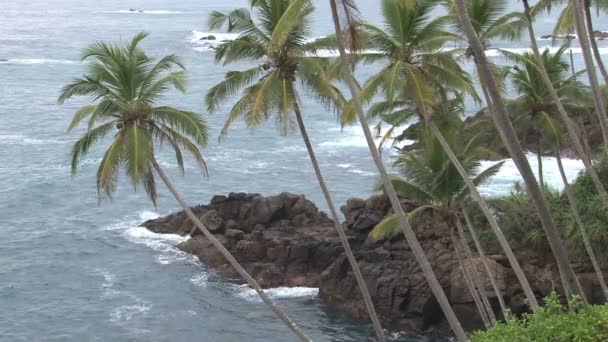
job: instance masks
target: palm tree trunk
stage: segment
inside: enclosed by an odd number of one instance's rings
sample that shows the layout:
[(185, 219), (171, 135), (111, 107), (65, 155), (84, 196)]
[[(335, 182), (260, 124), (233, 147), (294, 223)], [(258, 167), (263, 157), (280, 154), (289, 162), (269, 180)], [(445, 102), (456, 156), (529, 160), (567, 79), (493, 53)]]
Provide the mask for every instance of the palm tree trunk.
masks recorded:
[(543, 174), (542, 155), (542, 151), (541, 134), (542, 133), (538, 132), (537, 145), (537, 156), (538, 170), (538, 174), (539, 184), (542, 191), (544, 191), (545, 187)]
[(497, 298), (500, 306), (502, 314), (505, 319), (508, 318), (506, 314), (507, 310), (502, 293), (498, 287), (496, 281), (492, 275), (492, 273), (486, 258), (486, 255), (480, 242), (477, 234), (468, 215), (467, 211), (463, 209), (462, 211), (465, 221), (470, 232), (474, 242), (487, 274)]
[(175, 188), (164, 171), (155, 159), (151, 159), (154, 168), (171, 193), (184, 210), (187, 216), (204, 235), (220, 252), (230, 264), (239, 274), (258, 294), (264, 303), (269, 306), (274, 313), (280, 318), (287, 327), (303, 341), (312, 341), (285, 313), (284, 311), (274, 304), (256, 280), (250, 275), (246, 271), (224, 246), (209, 231), (192, 211)]
[(575, 198), (570, 185), (567, 179), (564, 169), (559, 151), (559, 149), (556, 149), (556, 159), (561, 178), (564, 185), (564, 189), (570, 204), (570, 207), (574, 217), (577, 226), (581, 235), (587, 253), (592, 263), (595, 272), (606, 300), (608, 301), (608, 287), (606, 284), (604, 276), (598, 261), (593, 250), (589, 237), (577, 207)]
[(474, 283), (478, 290), (484, 307), (487, 313), (491, 326), (495, 324), (496, 318), (492, 307), (487, 296), (485, 283), (482, 283), (479, 273), (476, 266), (473, 261), (473, 255), (469, 247), (464, 230), (460, 221), (460, 219), (456, 214), (456, 224), (462, 245), (464, 248), (465, 255), (469, 263), (473, 277)]
[(428, 283), (448, 322), (458, 341), (466, 342), (466, 334), (454, 312), (422, 248), (412, 228), (406, 218), (394, 188), (391, 182), (366, 120), (359, 94), (360, 92), (350, 67), (352, 65), (346, 52), (336, 0), (330, 0), (332, 14), (339, 52), (345, 66), (343, 70), (346, 82), (350, 90), (360, 124), (363, 130), (370, 152), (382, 179), (386, 193), (389, 199), (400, 224), (400, 228), (404, 235)]
[(608, 118), (603, 98), (600, 91), (599, 84), (591, 51), (589, 45), (588, 34), (584, 22), (584, 5), (581, 0), (573, 0), (574, 6), (574, 13), (577, 33), (584, 58), (587, 72), (594, 99), (594, 103), (602, 131), (604, 140), (604, 144), (608, 145)]
[[(591, 157), (586, 151), (578, 134), (576, 126), (573, 122), (562, 104), (553, 84), (548, 74), (538, 47), (535, 34), (532, 23), (532, 18), (529, 5), (528, 0), (523, 0), (524, 12), (529, 23), (528, 30), (532, 49), (536, 60), (540, 67), (540, 73), (554, 103), (557, 107), (561, 119), (564, 123), (566, 127), (569, 139), (574, 146), (576, 151), (583, 162), (586, 171), (590, 176), (603, 202), (604, 206), (608, 209), (608, 193), (602, 182), (593, 168), (591, 161)], [(584, 124), (581, 128), (586, 135)]]
[(474, 201), (477, 202), (489, 223), (491, 228), (509, 261), (523, 290), (530, 307), (534, 310), (538, 307), (538, 303), (529, 282), (524, 273), (515, 255), (489, 207), (471, 180), (469, 175), (462, 165), (445, 139), (443, 135), (432, 121), (430, 127), (431, 131), (436, 137), (452, 163), (456, 168), (467, 186)]
[(605, 66), (602, 60), (601, 55), (599, 51), (596, 39), (594, 36), (594, 29), (591, 11), (591, 5), (589, 0), (585, 0), (584, 9), (587, 26), (588, 31), (590, 38), (590, 45), (596, 61), (599, 69), (604, 79), (605, 82), (608, 86), (608, 74), (606, 70)]
[(327, 186), (323, 176), (312, 145), (307, 132), (298, 103), (294, 101), (294, 110), (299, 128), (301, 134), (308, 152), (312, 165), (320, 187), (324, 195), (332, 217), (336, 231), (337, 231), (345, 251), (346, 256), (350, 263), (364, 301), (367, 310), (373, 325), (376, 335), (377, 340), (381, 342), (385, 340), (383, 330), (373, 304), (369, 291), (348, 240), (348, 238), (344, 230)]
[(452, 244), (453, 242), (455, 252), (466, 285), (476, 306), (481, 318), (484, 325), (488, 330), (491, 326), (487, 313), (481, 300), (479, 295), (476, 290), (472, 280), (467, 270), (463, 261), (463, 255), (461, 247), (459, 243), (455, 237), (453, 232), (451, 232)]
[(524, 153), (516, 133), (513, 127), (498, 87), (493, 77), (482, 45), (474, 30), (466, 8), (465, 0), (455, 0), (457, 9), (464, 31), (476, 57), (477, 66), (482, 82), (486, 83), (495, 108), (493, 118), (495, 125), (502, 140), (518, 169), (526, 185), (529, 194), (539, 214), (541, 222), (553, 253), (556, 259), (558, 266), (566, 291), (584, 296), (583, 291), (577, 283), (574, 272), (569, 262), (567, 253), (563, 246), (560, 236), (546, 201)]

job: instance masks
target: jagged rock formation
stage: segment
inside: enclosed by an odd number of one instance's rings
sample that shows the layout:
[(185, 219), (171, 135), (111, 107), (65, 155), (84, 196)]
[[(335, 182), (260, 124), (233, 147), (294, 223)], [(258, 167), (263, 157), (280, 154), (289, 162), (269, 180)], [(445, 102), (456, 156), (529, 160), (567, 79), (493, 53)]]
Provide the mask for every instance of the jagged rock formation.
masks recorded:
[[(209, 204), (192, 207), (195, 213), (246, 269), (264, 287), (291, 286), (304, 286), (319, 287), (321, 300), (331, 306), (356, 318), (367, 319), (365, 307), (349, 264), (331, 220), (304, 196), (285, 193), (275, 196), (264, 197), (258, 194), (232, 193), (227, 196), (214, 196)], [(351, 198), (342, 209), (350, 241), (384, 326), (392, 329), (430, 335), (449, 335), (450, 331), (438, 306), (414, 257), (401, 234), (386, 239), (374, 240), (368, 237), (370, 231), (391, 210), (386, 196), (378, 195), (365, 199)], [(449, 296), (456, 313), (467, 330), (480, 329), (483, 325), (463, 278), (462, 271), (452, 245), (450, 227), (445, 224), (432, 223), (429, 219), (427, 223), (414, 225), (417, 236), (440, 282)], [(196, 231), (182, 211), (162, 218), (145, 222), (144, 226), (157, 233), (189, 234), (193, 237), (178, 247), (197, 256), (200, 260), (228, 278), (239, 281), (236, 273), (203, 235)], [(493, 270), (492, 275), (498, 284), (510, 309), (517, 314), (527, 310), (523, 294), (505, 257), (501, 255), (488, 255), (488, 261)], [(554, 290), (561, 292), (558, 273), (554, 266), (526, 254), (518, 256), (525, 272), (539, 298)], [(603, 295), (592, 271), (580, 268), (579, 278), (592, 302), (600, 303)], [(480, 258), (472, 261), (478, 270), (491, 302), (500, 318), (498, 303)], [(414, 207), (406, 200), (401, 200), (406, 212)]]

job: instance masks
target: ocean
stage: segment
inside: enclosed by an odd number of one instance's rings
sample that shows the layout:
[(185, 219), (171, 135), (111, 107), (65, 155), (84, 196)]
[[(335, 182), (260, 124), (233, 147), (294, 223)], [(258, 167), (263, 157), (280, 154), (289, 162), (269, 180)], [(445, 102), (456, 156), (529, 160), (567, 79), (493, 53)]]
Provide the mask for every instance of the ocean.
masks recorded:
[[(161, 152), (160, 159), (185, 199), (193, 205), (208, 202), (212, 195), (232, 192), (279, 193), (285, 191), (303, 194), (325, 208), (304, 147), (296, 131), (283, 138), (271, 122), (252, 131), (238, 122), (221, 143), (215, 142), (230, 104), (224, 105), (218, 114), (205, 114), (203, 99), (207, 89), (222, 79), (228, 68), (214, 64), (211, 51), (197, 39), (206, 31), (206, 17), (211, 10), (227, 11), (247, 4), (246, 0), (103, 0), (0, 0), (0, 341), (293, 341), (294, 337), (255, 296), (249, 289), (223, 281), (198, 261), (175, 248), (183, 237), (154, 234), (137, 226), (145, 220), (177, 210), (178, 206), (162, 185), (157, 209), (149, 202), (141, 188), (136, 191), (122, 178), (116, 198), (98, 203), (95, 182), (96, 168), (101, 159), (101, 148), (93, 151), (74, 178), (70, 175), (69, 150), (81, 131), (67, 135), (66, 129), (74, 111), (86, 101), (76, 100), (59, 107), (56, 100), (61, 86), (84, 71), (79, 59), (81, 50), (94, 40), (128, 41), (137, 31), (148, 31), (151, 35), (142, 44), (151, 55), (179, 54), (185, 62), (189, 78), (188, 94), (168, 94), (164, 103), (200, 113), (210, 124), (212, 140), (204, 150), (210, 175), (205, 179), (192, 163), (187, 163), (186, 177), (180, 177), (170, 154)], [(349, 197), (365, 197), (372, 194), (376, 173), (359, 127), (339, 128), (335, 115), (303, 96), (303, 110), (308, 130), (335, 201), (341, 206)], [(321, 304), (315, 288), (269, 289), (271, 295), (315, 341), (369, 341), (373, 335), (368, 324), (353, 320)], [(488, 195), (507, 194), (518, 177), (514, 164), (508, 162), (496, 178), (481, 190)], [(319, 37), (332, 31), (327, 1), (318, 1), (312, 34)], [(378, 1), (359, 1), (364, 17), (373, 22), (380, 22)], [(538, 21), (538, 35), (549, 33), (555, 19), (548, 17)], [(559, 187), (559, 174), (546, 166), (548, 183)], [(577, 161), (565, 161), (571, 178), (582, 168)], [(393, 332), (392, 339), (404, 341), (425, 340)], [(521, 50), (527, 43), (513, 43), (501, 46)], [(358, 73), (364, 79), (375, 70), (373, 66)], [(129, 9), (142, 9), (143, 13), (131, 13)], [(577, 65), (583, 64), (579, 55), (575, 54)], [(385, 157), (390, 163), (391, 153), (386, 150)]]

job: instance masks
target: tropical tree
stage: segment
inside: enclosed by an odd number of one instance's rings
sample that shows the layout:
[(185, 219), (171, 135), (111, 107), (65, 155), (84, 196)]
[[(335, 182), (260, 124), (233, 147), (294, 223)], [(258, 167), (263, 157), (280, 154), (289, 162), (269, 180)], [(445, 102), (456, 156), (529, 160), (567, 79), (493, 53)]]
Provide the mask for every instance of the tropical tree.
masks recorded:
[(224, 80), (210, 89), (206, 97), (207, 108), (211, 112), (217, 111), (220, 103), (244, 89), (243, 96), (233, 105), (221, 134), (226, 134), (229, 127), (237, 120), (243, 118), (248, 127), (256, 127), (274, 116), (282, 135), (287, 134), (292, 126), (294, 116), (308, 153), (320, 187), (324, 195), (336, 228), (352, 268), (379, 342), (384, 340), (383, 331), (366, 284), (351, 248), (322, 173), (305, 125), (299, 99), (298, 80), (312, 97), (331, 108), (341, 108), (345, 101), (340, 92), (333, 84), (327, 69), (330, 64), (330, 60), (316, 56), (317, 50), (327, 44), (326, 40), (309, 41), (310, 25), (310, 18), (314, 9), (313, 2), (309, 0), (251, 0), (250, 4), (257, 17), (255, 20), (248, 9), (238, 9), (226, 14), (214, 11), (209, 18), (209, 26), (212, 31), (226, 26), (228, 31), (240, 33), (237, 39), (222, 43), (215, 50), (215, 61), (227, 64), (239, 61), (256, 61), (261, 64), (244, 71), (229, 71)]
[(564, 192), (567, 198), (577, 231), (581, 237), (585, 251), (590, 260), (597, 277), (606, 301), (608, 301), (608, 287), (606, 283), (604, 275), (593, 248), (591, 242), (590, 238), (580, 212), (575, 195), (567, 178), (563, 164), (560, 152), (566, 141), (563, 137), (563, 128), (557, 120), (553, 120), (549, 115), (543, 115), (546, 129), (545, 134), (552, 143), (553, 149), (555, 155), (559, 173), (564, 187)]
[[(395, 167), (399, 170), (403, 177), (392, 177), (391, 181), (398, 194), (402, 197), (412, 200), (416, 203), (417, 208), (408, 214), (408, 220), (413, 220), (415, 216), (424, 211), (431, 210), (436, 220), (443, 221), (454, 227), (456, 220), (456, 214), (460, 212), (469, 193), (467, 186), (435, 136), (426, 132), (419, 149), (412, 151), (402, 151), (395, 161)], [(482, 138), (485, 132), (478, 130), (476, 126), (467, 126), (461, 118), (463, 108), (462, 98), (454, 98), (449, 101), (433, 106), (433, 121), (439, 128), (460, 162), (467, 172), (472, 182), (477, 186), (481, 185), (490, 180), (499, 170), (504, 163), (500, 162), (481, 170), (481, 161), (494, 154), (483, 146), (484, 142)], [(398, 230), (399, 226), (395, 215), (389, 215), (371, 231), (370, 236), (377, 238), (395, 234)], [(382, 184), (379, 189), (384, 190)]]
[[(419, 150), (404, 152), (397, 158), (395, 165), (405, 177), (393, 177), (392, 182), (399, 195), (417, 203), (417, 208), (408, 213), (407, 218), (412, 222), (421, 211), (431, 210), (435, 219), (446, 223), (452, 228), (460, 224), (457, 215), (463, 209), (463, 204), (469, 193), (467, 186), (436, 137), (422, 128), (420, 134), (425, 134)], [(477, 126), (466, 126), (461, 118), (464, 108), (461, 96), (433, 106), (433, 123), (438, 126), (462, 165), (471, 177), (471, 182), (477, 186), (483, 184), (498, 172), (504, 162), (497, 163), (484, 170), (480, 170), (480, 161), (492, 153), (482, 146), (484, 132), (478, 132)], [(465, 267), (461, 260), (465, 280), (479, 309), (480, 315), (487, 326), (491, 325), (496, 319), (479, 276), (475, 268)], [(398, 233), (399, 224), (396, 215), (389, 215), (372, 230), (370, 237), (377, 238)], [(456, 254), (462, 259), (460, 244), (462, 244), (469, 267), (472, 263), (472, 254), (465, 240), (459, 242), (453, 238)], [(471, 270), (472, 278), (468, 274), (467, 270)], [(458, 233), (461, 237), (464, 233)]]
[[(510, 53), (506, 56), (517, 63), (509, 72), (508, 75), (519, 97), (507, 103), (508, 111), (514, 115), (513, 122), (522, 141), (527, 144), (536, 145), (536, 151), (538, 165), (539, 183), (544, 188), (542, 156), (544, 148), (552, 147), (542, 140), (546, 135), (546, 130), (550, 127), (547, 120), (560, 121), (558, 110), (548, 90), (540, 73), (540, 67), (533, 53), (515, 54)], [(587, 87), (577, 80), (582, 72), (569, 76), (569, 64), (562, 58), (567, 46), (562, 46), (556, 53), (550, 53), (548, 49), (543, 52), (541, 56), (545, 69), (558, 96), (562, 106), (568, 111), (569, 117), (577, 112), (583, 111), (589, 107), (589, 98)], [(527, 141), (531, 135), (535, 141)]]
[[(576, 31), (576, 21), (574, 12), (575, 8), (575, 4), (573, 0), (541, 0), (534, 6), (533, 15), (546, 11), (551, 12), (553, 8), (558, 6), (562, 8), (553, 32), (554, 37), (559, 36), (566, 36)], [(606, 83), (608, 83), (608, 73), (602, 60), (595, 36), (595, 32), (592, 15), (592, 7), (596, 8), (598, 12), (608, 12), (608, 1), (604, 0), (584, 0), (583, 5), (584, 14), (587, 30), (590, 36), (590, 44), (595, 60), (602, 75)]]
[[(354, 77), (352, 69), (354, 65), (352, 55), (347, 52), (347, 41), (350, 52), (354, 52), (360, 45), (353, 25), (358, 13), (356, 5), (353, 0), (329, 0), (336, 36), (336, 40), (342, 64), (346, 67), (342, 68), (344, 79), (352, 95), (352, 104), (357, 118), (361, 126), (373, 159), (381, 177), (387, 195), (399, 222), (400, 229), (404, 235), (428, 283), (458, 341), (464, 342), (467, 338), (465, 333), (448, 300), (411, 226), (407, 220), (396, 192), (391, 182), (387, 171), (379, 151), (376, 145), (363, 108), (359, 85)], [(344, 33), (345, 28), (351, 34), (347, 37)]]
[[(360, 21), (357, 25), (368, 42), (366, 51), (359, 53), (359, 59), (369, 62), (383, 62), (383, 67), (379, 72), (366, 81), (361, 90), (361, 98), (364, 103), (370, 103), (378, 93), (383, 95), (383, 101), (374, 104), (368, 115), (370, 120), (381, 114), (388, 117), (398, 114), (405, 108), (415, 108), (410, 112), (413, 116), (417, 113), (423, 119), (432, 105), (448, 97), (448, 90), (464, 92), (477, 99), (477, 95), (469, 75), (461, 67), (456, 58), (458, 51), (445, 48), (446, 43), (458, 39), (457, 35), (446, 30), (450, 16), (432, 17), (431, 13), (438, 8), (441, 0), (423, 0), (419, 1), (403, 0), (381, 0), (384, 28)], [(343, 118), (344, 123), (350, 123), (357, 119), (352, 101), (346, 108)], [(402, 120), (408, 119), (402, 116)]]
[[(533, 25), (534, 14), (540, 11), (536, 8), (531, 8), (527, 0), (523, 0), (524, 10), (524, 16), (528, 23), (527, 28), (529, 35), (532, 49), (538, 66), (540, 66), (539, 71), (541, 76), (555, 106), (562, 122), (566, 129), (570, 143), (573, 145), (578, 155), (581, 159), (587, 173), (590, 177), (604, 204), (608, 210), (608, 193), (603, 183), (600, 179), (592, 164), (591, 156), (587, 154), (579, 136), (577, 128), (570, 118), (565, 108), (562, 104), (558, 94), (554, 87), (545, 65), (537, 44)], [(593, 95), (595, 107), (595, 110), (598, 115), (605, 143), (606, 141), (606, 131), (603, 124), (601, 123), (602, 119), (601, 115), (598, 111), (597, 102), (597, 97), (594, 90)], [(583, 134), (585, 134), (584, 126), (583, 128)], [(540, 2), (537, 6), (543, 5)]]
[(531, 168), (514, 129), (504, 102), (500, 93), (500, 89), (496, 83), (480, 40), (473, 28), (464, 0), (455, 0), (457, 11), (465, 34), (475, 56), (478, 71), (482, 82), (486, 83), (491, 97), (494, 108), (492, 117), (502, 141), (515, 163), (525, 183), (534, 205), (538, 211), (546, 235), (553, 253), (556, 259), (564, 288), (569, 295), (574, 294), (584, 295), (583, 291), (569, 262), (568, 256), (546, 201)]
[(89, 153), (92, 146), (111, 135), (112, 140), (102, 159), (97, 172), (97, 185), (98, 195), (111, 197), (116, 191), (119, 171), (122, 167), (134, 186), (142, 185), (151, 201), (156, 205), (157, 193), (155, 171), (195, 225), (272, 310), (295, 334), (305, 341), (311, 341), (282, 310), (274, 304), (256, 281), (249, 275), (229, 252), (209, 231), (181, 197), (156, 158), (156, 152), (164, 146), (172, 148), (180, 171), (184, 173), (184, 152), (191, 154), (202, 170), (206, 171), (205, 161), (199, 147), (207, 145), (208, 135), (207, 124), (195, 113), (157, 104), (162, 95), (172, 87), (184, 93), (186, 88), (184, 66), (176, 55), (168, 55), (158, 59), (149, 56), (138, 45), (148, 34), (138, 33), (127, 46), (99, 42), (93, 43), (82, 53), (82, 61), (88, 61), (86, 74), (63, 87), (59, 97), (59, 104), (77, 96), (88, 96), (94, 103), (80, 108), (74, 116), (69, 126), (70, 131), (88, 120), (86, 133), (74, 143), (71, 154), (72, 173), (76, 173), (82, 158)]

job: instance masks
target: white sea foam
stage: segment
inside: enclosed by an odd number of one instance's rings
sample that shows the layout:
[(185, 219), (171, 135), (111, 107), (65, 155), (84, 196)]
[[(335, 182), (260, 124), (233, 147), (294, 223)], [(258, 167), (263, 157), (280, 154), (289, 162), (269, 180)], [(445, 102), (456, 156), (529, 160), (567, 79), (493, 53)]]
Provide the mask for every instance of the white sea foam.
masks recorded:
[(144, 303), (139, 304), (129, 305), (124, 305), (120, 306), (115, 309), (110, 313), (111, 321), (115, 323), (119, 323), (131, 320), (134, 316), (142, 314), (150, 310), (150, 306)]
[(343, 164), (337, 164), (338, 167), (343, 168), (349, 168), (353, 166), (353, 164), (345, 163)]
[(194, 276), (189, 281), (195, 285), (202, 287), (206, 287), (208, 283), (209, 275), (208, 273), (201, 273)]
[(364, 176), (373, 176), (377, 175), (375, 173), (362, 170), (358, 169), (351, 169), (347, 171), (347, 172), (356, 174)]
[(118, 14), (133, 14), (146, 15), (144, 14), (153, 15), (173, 15), (177, 14), (198, 13), (203, 13), (199, 11), (188, 11), (188, 12), (172, 10), (156, 10), (134, 9), (129, 9), (127, 10), (104, 11), (99, 11), (95, 13)]
[(0, 145), (36, 145), (59, 144), (67, 142), (70, 142), (66, 140), (44, 139), (32, 138), (22, 134), (0, 134)]
[(190, 237), (173, 234), (158, 234), (151, 231), (144, 227), (139, 226), (142, 222), (160, 217), (158, 213), (150, 211), (142, 211), (138, 213), (138, 218), (123, 221), (107, 226), (104, 230), (113, 231), (121, 231), (121, 235), (126, 239), (132, 243), (144, 245), (160, 253), (156, 256), (155, 261), (160, 264), (165, 265), (177, 262), (197, 262), (196, 257), (192, 255), (179, 250), (176, 246), (181, 243), (187, 241)]
[[(498, 173), (491, 181), (480, 187), (480, 192), (488, 196), (496, 196), (505, 195), (512, 191), (514, 183), (522, 181), (521, 177), (517, 168), (511, 159), (506, 159), (505, 163)], [(563, 189), (560, 173), (556, 165), (556, 159), (552, 157), (542, 157), (543, 167), (543, 175), (545, 183), (549, 186), (558, 189)], [(568, 159), (563, 159), (564, 168), (568, 180), (572, 181), (584, 167), (580, 160)], [(527, 155), (531, 168), (537, 176), (537, 160), (536, 155), (530, 153)], [(486, 168), (497, 162), (485, 161), (482, 164), (482, 168)]]
[[(318, 296), (319, 290), (318, 288), (302, 287), (279, 287), (265, 290), (269, 297), (273, 299), (305, 298), (308, 297), (313, 298)], [(261, 300), (259, 296), (255, 290), (251, 289), (246, 285), (238, 286), (238, 288), (242, 290), (237, 294), (241, 297), (249, 301), (254, 302), (260, 302)]]
[(27, 58), (23, 59), (14, 59), (0, 60), (0, 64), (12, 64), (25, 65), (46, 64), (78, 64), (81, 62), (74, 60), (59, 59), (39, 58)]

